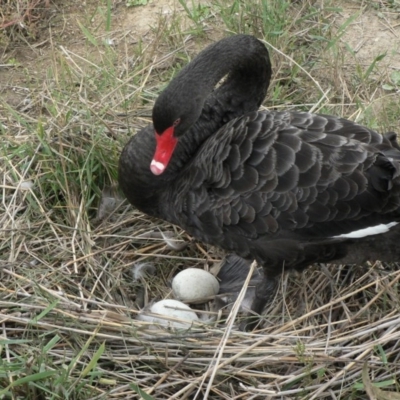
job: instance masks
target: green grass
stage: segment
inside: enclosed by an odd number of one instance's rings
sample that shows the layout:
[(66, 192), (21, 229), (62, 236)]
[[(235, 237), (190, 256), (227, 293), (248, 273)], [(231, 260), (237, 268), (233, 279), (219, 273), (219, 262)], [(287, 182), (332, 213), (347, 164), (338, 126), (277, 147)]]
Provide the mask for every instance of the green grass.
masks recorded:
[[(121, 24), (127, 14), (134, 15), (155, 4), (133, 7), (107, 2), (89, 1), (86, 8), (58, 10), (56, 24), (36, 33), (46, 43), (34, 48), (34, 24), (27, 24), (23, 35), (14, 25), (0, 31), (0, 43), (6, 45), (2, 54), (8, 72), (0, 101), (0, 322), (0, 399), (85, 399), (188, 398), (201, 398), (209, 391), (208, 399), (235, 398), (254, 395), (264, 399), (275, 390), (274, 398), (327, 399), (333, 392), (338, 399), (359, 398), (374, 385), (396, 397), (399, 392), (399, 337), (397, 271), (388, 274), (377, 264), (373, 269), (353, 268), (349, 283), (341, 285), (341, 268), (308, 270), (303, 277), (285, 277), (285, 296), (269, 310), (268, 321), (261, 335), (232, 331), (228, 341), (223, 342), (223, 326), (206, 326), (190, 332), (177, 333), (149, 329), (135, 318), (140, 304), (170, 296), (169, 280), (181, 268), (216, 264), (222, 255), (216, 250), (194, 242), (176, 227), (148, 218), (121, 201), (116, 189), (118, 156), (131, 134), (150, 122), (152, 103), (171, 78), (201, 49), (214, 40), (233, 33), (249, 33), (261, 38), (269, 47), (273, 65), (273, 80), (263, 106), (273, 109), (295, 108), (349, 117), (381, 131), (399, 130), (398, 74), (384, 63), (391, 54), (383, 51), (364, 62), (346, 40), (356, 18), (364, 12), (381, 13), (392, 12), (397, 2), (388, 2), (376, 8), (375, 2), (354, 2), (353, 17), (341, 18), (341, 5), (326, 1), (323, 8), (311, 1), (217, 0), (206, 2), (176, 0), (173, 13), (159, 14), (144, 35), (135, 32), (136, 26)], [(172, 232), (189, 243), (185, 251), (173, 252), (156, 234), (159, 230)], [(144, 281), (132, 279), (132, 264), (144, 261), (157, 264), (157, 273)], [(106, 214), (98, 212), (99, 204), (110, 199)], [(28, 51), (33, 51), (37, 61), (26, 64)], [(220, 354), (219, 366), (213, 363)]]

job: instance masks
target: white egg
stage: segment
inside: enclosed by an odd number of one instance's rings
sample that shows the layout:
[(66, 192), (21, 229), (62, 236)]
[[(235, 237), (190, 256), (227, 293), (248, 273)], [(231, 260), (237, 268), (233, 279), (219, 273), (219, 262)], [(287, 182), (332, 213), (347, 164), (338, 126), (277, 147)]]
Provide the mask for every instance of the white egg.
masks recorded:
[(164, 326), (183, 329), (189, 329), (193, 321), (199, 321), (197, 314), (187, 305), (179, 301), (171, 299), (166, 299), (155, 303), (148, 309), (141, 312), (137, 318), (140, 320)]
[(187, 302), (194, 302), (207, 297), (215, 296), (219, 290), (219, 284), (216, 278), (210, 273), (201, 269), (193, 268), (188, 268), (177, 274), (173, 280), (172, 285), (174, 296), (180, 300)]

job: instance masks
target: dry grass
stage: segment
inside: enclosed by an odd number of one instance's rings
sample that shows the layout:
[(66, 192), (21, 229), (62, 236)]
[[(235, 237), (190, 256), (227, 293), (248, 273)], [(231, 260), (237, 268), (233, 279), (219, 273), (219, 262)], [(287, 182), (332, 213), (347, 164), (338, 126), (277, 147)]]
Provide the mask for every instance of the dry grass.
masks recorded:
[[(26, 81), (4, 88), (0, 102), (0, 178), (0, 330), (0, 398), (11, 399), (257, 399), (322, 399), (399, 398), (400, 362), (399, 272), (396, 266), (384, 267), (379, 263), (362, 267), (315, 266), (298, 276), (284, 277), (276, 300), (267, 311), (264, 329), (250, 333), (239, 332), (232, 321), (197, 326), (183, 333), (153, 328), (135, 318), (142, 303), (171, 296), (169, 282), (177, 271), (188, 266), (208, 268), (218, 263), (222, 255), (215, 249), (198, 244), (177, 228), (147, 217), (120, 201), (116, 192), (106, 192), (113, 202), (104, 215), (97, 210), (103, 188), (115, 184), (118, 155), (130, 135), (149, 121), (153, 100), (175, 71), (210, 40), (232, 30), (258, 34), (273, 46), (274, 78), (265, 106), (277, 108), (292, 106), (357, 118), (382, 130), (398, 128), (399, 107), (395, 92), (382, 92), (381, 85), (388, 81), (391, 70), (373, 67), (368, 75), (369, 66), (356, 63), (337, 36), (347, 27), (337, 22), (334, 7), (316, 11), (311, 1), (271, 8), (269, 21), (261, 13), (260, 2), (219, 2), (200, 7), (185, 24), (180, 14), (161, 16), (155, 28), (139, 44), (134, 34), (107, 26), (100, 31), (81, 22), (81, 42), (74, 48), (57, 44), (57, 36), (49, 38), (52, 45), (41, 64), (46, 70), (33, 81), (29, 67), (25, 67)], [(171, 250), (163, 240), (146, 238), (150, 232), (173, 231), (189, 244), (181, 253)], [(132, 265), (144, 261), (156, 264), (158, 273), (143, 280), (133, 280)], [(108, 21), (112, 10), (106, 6), (93, 19)], [(372, 4), (354, 2), (364, 13)], [(24, 94), (11, 102), (12, 90)], [(379, 101), (379, 108), (369, 107)]]

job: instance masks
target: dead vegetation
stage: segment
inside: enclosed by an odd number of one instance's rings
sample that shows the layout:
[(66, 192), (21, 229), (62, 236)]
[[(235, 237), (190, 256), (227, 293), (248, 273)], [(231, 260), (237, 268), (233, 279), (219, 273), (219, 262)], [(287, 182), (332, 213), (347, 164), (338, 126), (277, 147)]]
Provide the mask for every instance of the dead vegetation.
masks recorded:
[(37, 39), (37, 31), (39, 26), (49, 18), (48, 11), (50, 4), (50, 0), (16, 0), (12, 1), (6, 0), (0, 0), (0, 31), (4, 32), (5, 36), (9, 38), (10, 42), (17, 40), (22, 37), (26, 40), (33, 40)]
[[(7, 399), (273, 399), (395, 399), (399, 398), (400, 351), (399, 278), (398, 265), (336, 266), (314, 266), (301, 275), (285, 277), (275, 303), (267, 310), (264, 328), (252, 333), (237, 332), (232, 317), (224, 324), (225, 315), (216, 315), (218, 322), (179, 332), (153, 328), (135, 318), (143, 303), (171, 296), (169, 282), (178, 271), (189, 266), (213, 268), (223, 255), (216, 249), (195, 242), (179, 229), (149, 218), (122, 202), (116, 190), (107, 191), (108, 204), (98, 208), (104, 187), (115, 184), (118, 155), (127, 138), (150, 120), (152, 103), (163, 86), (197, 50), (216, 37), (239, 31), (256, 34), (270, 43), (275, 75), (265, 106), (277, 108), (292, 107), (342, 115), (383, 130), (399, 130), (399, 88), (391, 73), (400, 69), (393, 62), (383, 68), (376, 55), (357, 64), (357, 55), (347, 51), (340, 32), (349, 32), (353, 20), (344, 19), (336, 4), (304, 2), (281, 2), (279, 7), (262, 1), (191, 4), (189, 19), (182, 23), (182, 12), (158, 13), (157, 26), (139, 32), (124, 26), (124, 14), (138, 12), (117, 1), (99, 7), (92, 1), (77, 22), (65, 19), (65, 26), (76, 23), (73, 44), (57, 45), (57, 30), (42, 56), (27, 64), (8, 48), (3, 53), (5, 68), (0, 75), (7, 78), (0, 102), (0, 190), (0, 312), (1, 324), (0, 397)], [(383, 13), (397, 35), (400, 28), (389, 18), (394, 8), (388, 3), (354, 1), (351, 5), (362, 13)], [(178, 253), (149, 232), (173, 231), (187, 246)], [(144, 261), (156, 264), (156, 275), (134, 280), (132, 265)], [(21, 18), (35, 2), (26, 2)], [(157, 14), (154, 3), (144, 7)], [(39, 4), (53, 8), (55, 4), (44, 1)], [(382, 89), (382, 85), (391, 83), (391, 90)], [(181, 5), (175, 1), (173, 9), (178, 10)], [(268, 4), (268, 19), (263, 13)], [(34, 18), (36, 9), (28, 12)]]

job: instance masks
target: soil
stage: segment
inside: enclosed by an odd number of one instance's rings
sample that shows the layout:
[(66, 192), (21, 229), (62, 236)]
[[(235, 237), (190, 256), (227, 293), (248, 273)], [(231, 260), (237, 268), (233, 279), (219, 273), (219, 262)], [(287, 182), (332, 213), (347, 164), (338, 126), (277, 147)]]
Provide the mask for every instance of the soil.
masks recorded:
[(182, 8), (177, 0), (160, 0), (154, 1), (149, 1), (149, 3), (145, 6), (128, 8), (128, 12), (120, 18), (121, 28), (125, 31), (130, 31), (139, 38), (145, 38), (151, 34), (151, 27), (155, 25), (157, 21), (160, 17), (167, 17), (177, 10), (181, 10)]
[(361, 64), (367, 67), (373, 62), (375, 58), (381, 55), (386, 54), (380, 63), (380, 67), (384, 66), (394, 70), (400, 70), (400, 4), (398, 9), (387, 9), (383, 10), (375, 9), (370, 9), (360, 12), (360, 5), (353, 2), (354, 5), (346, 2), (347, 5), (342, 7), (341, 17), (338, 20), (339, 27), (354, 15), (358, 15), (349, 26), (342, 38), (342, 43), (348, 45), (354, 51), (357, 61)]
[(55, 0), (28, 0), (34, 7), (30, 10), (16, 6), (24, 4), (21, 0), (4, 4), (8, 7), (1, 8), (5, 0), (0, 0), (0, 95), (4, 102), (14, 107), (22, 107), (29, 91), (41, 85), (55, 49), (65, 49), (79, 55), (87, 56), (88, 48), (85, 44), (87, 38), (83, 32), (81, 26), (85, 26), (98, 38), (102, 40), (108, 38), (117, 46), (120, 45), (121, 55), (127, 51), (126, 45), (130, 47), (128, 51), (133, 51), (131, 46), (140, 41), (145, 43), (150, 42), (154, 35), (152, 29), (159, 18), (166, 18), (176, 10), (184, 11), (177, 0), (149, 0), (147, 4), (143, 6), (127, 7), (125, 1), (119, 0), (112, 0), (112, 7), (111, 30), (106, 33), (103, 15), (105, 11), (99, 12), (99, 0), (73, 0), (59, 5)]
[[(78, 22), (94, 31), (100, 37), (105, 38), (105, 21), (100, 21), (99, 4), (98, 0), (75, 0), (60, 3), (53, 0), (30, 0), (30, 2), (41, 6), (31, 12), (33, 17), (0, 30), (0, 95), (4, 101), (14, 107), (23, 105), (27, 91), (42, 83), (46, 69), (55, 48), (64, 47), (78, 54), (88, 50), (84, 45), (87, 40)], [(361, 6), (359, 1), (341, 3), (342, 12), (336, 22), (338, 29), (353, 15), (360, 13), (347, 28), (341, 39), (342, 45), (347, 45), (353, 50), (358, 63), (368, 67), (378, 55), (387, 53), (380, 65), (393, 70), (400, 70), (400, 10), (379, 9), (380, 2), (376, 2), (376, 9), (370, 7), (359, 13)], [(167, 17), (175, 11), (183, 11), (178, 0), (149, 0), (147, 4), (142, 6), (126, 7), (125, 1), (116, 0), (112, 1), (112, 23), (111, 30), (108, 34), (116, 43), (124, 37), (124, 44), (133, 44), (139, 41), (150, 42), (154, 34), (152, 28), (159, 18)], [(18, 16), (17, 10), (4, 9), (0, 14), (0, 26), (4, 26)], [(319, 0), (320, 7), (324, 7), (324, 0)], [(127, 50), (121, 46), (121, 53)], [(7, 2), (8, 7), (14, 2)], [(18, 0), (13, 3), (22, 3)], [(0, 4), (6, 0), (0, 0)], [(348, 63), (354, 63), (354, 59)]]

